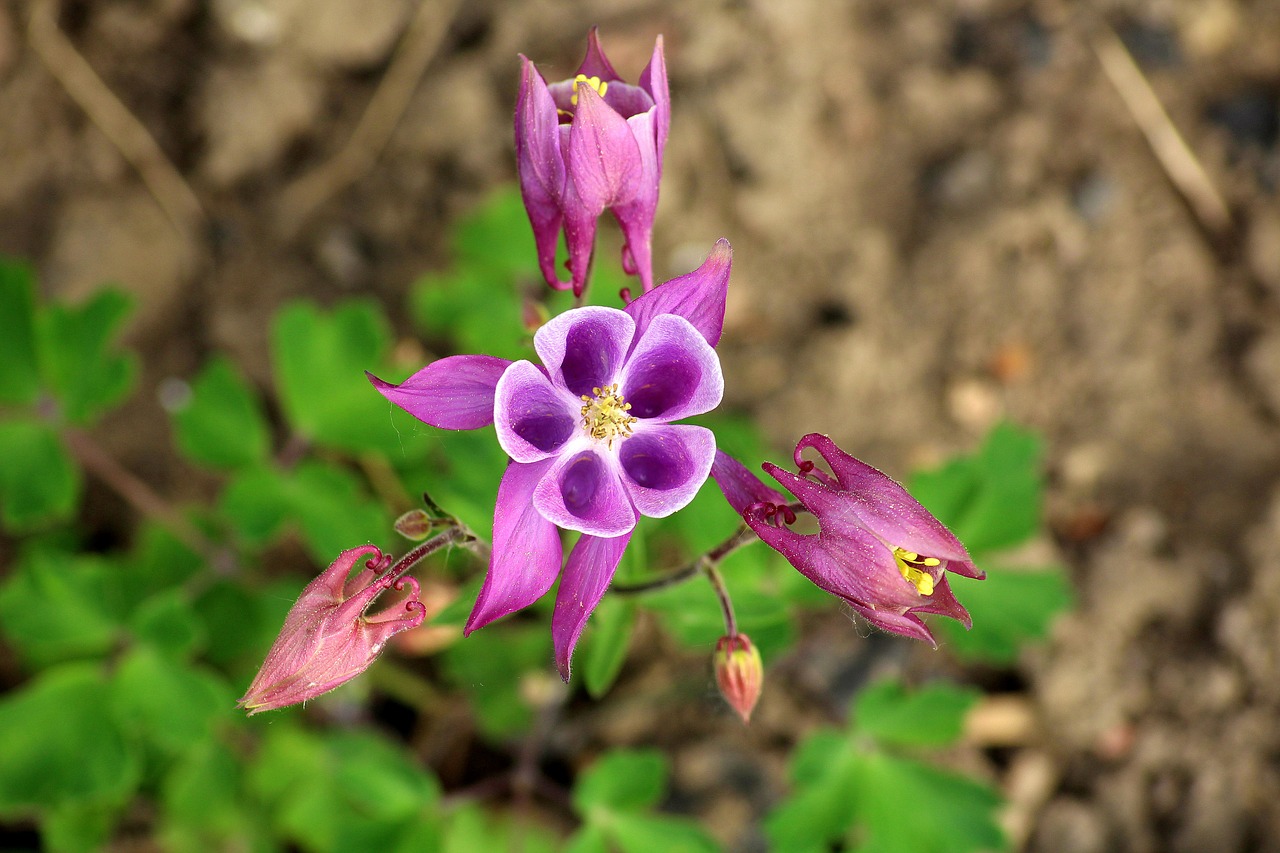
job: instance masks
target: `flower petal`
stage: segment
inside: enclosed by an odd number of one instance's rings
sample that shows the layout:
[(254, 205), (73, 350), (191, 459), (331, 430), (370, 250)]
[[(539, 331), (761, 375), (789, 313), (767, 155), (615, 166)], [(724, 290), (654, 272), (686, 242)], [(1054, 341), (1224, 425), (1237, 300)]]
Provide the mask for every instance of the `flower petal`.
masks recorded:
[(523, 200), (533, 229), (540, 268), (548, 284), (557, 289), (566, 289), (570, 284), (559, 281), (555, 266), (555, 258), (558, 236), (562, 221), (562, 201), (566, 179), (566, 170), (561, 145), (557, 108), (545, 82), (530, 60), (521, 55), (522, 74), (515, 115), (515, 142), (518, 172)]
[(552, 383), (566, 388), (576, 398), (594, 393), (594, 388), (603, 388), (615, 381), (634, 333), (634, 323), (625, 312), (610, 308), (589, 306), (568, 311), (554, 318), (540, 328), (534, 338), (535, 349), (548, 371)]
[(571, 125), (565, 160), (568, 182), (572, 184), (583, 213), (597, 216), (607, 208), (631, 201), (643, 169), (638, 142), (629, 123), (605, 102), (594, 88), (584, 85), (578, 87), (578, 102)]
[(798, 466), (804, 449), (813, 447), (831, 468), (842, 488), (857, 499), (849, 504), (865, 527), (887, 542), (911, 551), (949, 561), (948, 569), (972, 577), (983, 576), (974, 566), (965, 547), (938, 519), (909, 494), (904, 487), (884, 473), (844, 452), (827, 436), (815, 433), (804, 436), (796, 446), (795, 459)]
[(719, 404), (723, 396), (724, 382), (719, 360), (713, 348), (687, 320), (677, 315), (660, 315), (653, 319), (636, 343), (617, 380), (627, 403), (631, 405), (630, 414), (640, 419), (667, 422), (709, 411)]
[(588, 44), (586, 54), (576, 73), (589, 77), (596, 77), (605, 82), (609, 82), (621, 79), (605, 55), (599, 43), (598, 34), (598, 26), (592, 26), (588, 34)]
[(762, 502), (777, 505), (788, 504), (788, 499), (781, 493), (767, 486), (740, 462), (721, 450), (717, 450), (710, 474), (720, 488), (729, 504), (740, 514), (753, 504)]
[(955, 597), (945, 573), (943, 573), (935, 585), (933, 592), (923, 604), (911, 608), (911, 612), (932, 613), (947, 616), (960, 622), (969, 630), (972, 626), (972, 619), (967, 610)]
[(503, 450), (515, 461), (523, 463), (536, 462), (556, 454), (572, 435), (579, 420), (572, 396), (562, 388), (556, 387), (542, 370), (528, 361), (518, 361), (506, 369), (497, 385), (494, 407), (497, 438)]
[(695, 271), (664, 283), (645, 293), (628, 304), (625, 310), (636, 322), (638, 337), (655, 318), (664, 314), (674, 314), (685, 318), (697, 329), (711, 346), (716, 346), (722, 334), (733, 251), (728, 241), (722, 238), (717, 243), (704, 263)]
[(848, 604), (857, 612), (863, 616), (873, 625), (883, 630), (913, 639), (918, 639), (928, 643), (936, 649), (938, 644), (929, 628), (912, 611), (900, 612), (878, 609), (856, 601), (848, 600)]
[(433, 426), (454, 430), (473, 429), (485, 426), (493, 421), (495, 388), (503, 373), (511, 363), (506, 360), (486, 355), (459, 355), (438, 360), (421, 369), (399, 385), (393, 385), (367, 373), (369, 380), (386, 398), (415, 417)]
[(532, 604), (550, 589), (561, 568), (562, 548), (558, 529), (533, 508), (532, 494), (553, 464), (552, 459), (528, 464), (514, 462), (509, 464), (499, 487), (496, 501), (490, 566), (481, 591), (464, 630), (467, 634), (495, 620)]
[(627, 118), (638, 142), (641, 162), (641, 172), (636, 184), (633, 201), (613, 207), (613, 212), (625, 237), (623, 251), (624, 269), (630, 274), (639, 274), (645, 293), (654, 288), (652, 271), (651, 248), (652, 229), (658, 203), (661, 172), (656, 149), (653, 125), (653, 115), (651, 111)]
[(662, 168), (663, 154), (668, 137), (670, 122), (670, 101), (668, 80), (666, 71), (663, 36), (658, 34), (651, 59), (639, 78), (639, 85), (648, 92), (653, 99), (656, 108), (654, 121), (658, 169), (660, 174)]
[(666, 517), (683, 508), (691, 501), (710, 473), (716, 454), (714, 433), (703, 427), (688, 425), (645, 425), (621, 444), (618, 456), (629, 494), (637, 510), (643, 515), (657, 518)]
[(632, 535), (628, 533), (615, 537), (605, 538), (583, 534), (570, 553), (560, 583), (552, 619), (552, 630), (557, 666), (564, 681), (568, 682), (570, 677), (570, 663), (574, 648), (588, 619), (605, 592)]
[(637, 514), (625, 487), (614, 454), (598, 452), (590, 440), (584, 439), (566, 447), (533, 493), (533, 504), (542, 516), (559, 527), (602, 537), (614, 537), (629, 533), (635, 526)]

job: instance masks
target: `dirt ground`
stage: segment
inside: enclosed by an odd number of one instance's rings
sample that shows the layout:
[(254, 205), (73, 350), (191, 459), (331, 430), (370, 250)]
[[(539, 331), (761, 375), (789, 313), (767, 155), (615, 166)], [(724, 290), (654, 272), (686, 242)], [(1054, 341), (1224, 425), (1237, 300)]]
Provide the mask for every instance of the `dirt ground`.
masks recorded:
[[(145, 356), (143, 394), (103, 426), (105, 443), (155, 488), (180, 498), (196, 488), (173, 457), (157, 392), (166, 377), (188, 376), (211, 351), (225, 351), (267, 385), (267, 316), (286, 299), (375, 293), (396, 311), (416, 275), (445, 261), (446, 224), (514, 173), (510, 121), (521, 51), (553, 77), (573, 72), (592, 23), (621, 74), (634, 79), (660, 32), (665, 34), (674, 113), (655, 240), (655, 266), (661, 279), (690, 270), (722, 235), (736, 247), (724, 357), (729, 405), (754, 413), (778, 447), (816, 430), (892, 473), (973, 447), (991, 424), (1006, 417), (1047, 437), (1052, 536), (1077, 585), (1081, 607), (1012, 673), (988, 673), (1036, 711), (1036, 729), (1014, 744), (970, 757), (1010, 797), (1015, 840), (1031, 851), (1280, 851), (1280, 174), (1280, 4), (1272, 0), (855, 0), (527, 1), (367, 0), (0, 0), (0, 251), (34, 260), (48, 293), (74, 297), (111, 278), (136, 293), (142, 307), (129, 335)], [(683, 739), (649, 715), (644, 691), (671, 679), (706, 675), (635, 666), (616, 701), (580, 711), (561, 741), (662, 742), (674, 755), (680, 792), (735, 849), (759, 849), (748, 825), (783, 790), (781, 745), (796, 737), (795, 719), (823, 722), (861, 641), (839, 615), (806, 631), (803, 660), (781, 661), (750, 731), (727, 731), (692, 718)], [(376, 161), (355, 157), (347, 174), (330, 167), (351, 138), (367, 156), (387, 120), (360, 125), (374, 95), (409, 99)], [(401, 41), (420, 51), (426, 70), (399, 82), (387, 73)], [(106, 496), (101, 513), (128, 516)]]

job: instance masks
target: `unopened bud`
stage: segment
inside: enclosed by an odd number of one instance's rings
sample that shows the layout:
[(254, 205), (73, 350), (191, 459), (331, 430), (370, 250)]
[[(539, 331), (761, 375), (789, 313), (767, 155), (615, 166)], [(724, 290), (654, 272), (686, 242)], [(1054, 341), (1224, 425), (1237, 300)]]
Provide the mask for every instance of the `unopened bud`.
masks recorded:
[(715, 675), (721, 694), (747, 724), (758, 700), (763, 684), (763, 665), (759, 652), (746, 635), (739, 633), (732, 636), (721, 637), (717, 644), (714, 656)]
[[(281, 632), (268, 653), (263, 666), (238, 704), (252, 714), (297, 704), (316, 697), (358, 676), (375, 660), (393, 635), (420, 626), (426, 617), (417, 582), (412, 577), (397, 578), (388, 570), (392, 563), (378, 548), (369, 545), (344, 551), (331, 566), (308, 585), (289, 612)], [(365, 613), (373, 602), (383, 591), (407, 589), (407, 598), (376, 613)], [(360, 572), (350, 575), (359, 564)]]
[(423, 509), (413, 509), (400, 516), (394, 523), (394, 528), (399, 534), (412, 541), (422, 541), (428, 537), (436, 523), (435, 519)]

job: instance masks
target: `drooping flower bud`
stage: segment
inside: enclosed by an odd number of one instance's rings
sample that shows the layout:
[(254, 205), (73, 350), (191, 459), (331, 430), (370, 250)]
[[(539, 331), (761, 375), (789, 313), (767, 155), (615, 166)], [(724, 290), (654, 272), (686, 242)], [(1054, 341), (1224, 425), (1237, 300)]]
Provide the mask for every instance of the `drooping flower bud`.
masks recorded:
[(717, 644), (714, 656), (715, 676), (722, 696), (747, 724), (760, 695), (764, 676), (761, 656), (746, 634), (738, 633), (734, 635), (721, 637)]
[[(416, 580), (408, 577), (396, 579), (387, 571), (392, 561), (372, 544), (344, 551), (331, 565), (305, 588), (290, 612), (261, 669), (238, 704), (251, 715), (292, 705), (320, 696), (360, 674), (374, 661), (392, 635), (419, 626), (426, 617)], [(404, 600), (370, 616), (364, 614), (375, 598), (388, 589), (400, 590), (407, 587), (410, 593)], [(367, 555), (363, 569), (352, 577), (352, 569)]]
[[(522, 57), (522, 77), (515, 112), (515, 136), (518, 172), (523, 197), (535, 237), (540, 266), (547, 283), (558, 290), (572, 288), (576, 296), (583, 294), (594, 245), (597, 219), (605, 210), (612, 210), (625, 236), (621, 263), (628, 274), (640, 276), (645, 292), (654, 287), (651, 259), (651, 238), (670, 117), (669, 97), (662, 40), (659, 36), (650, 61), (636, 86), (623, 82), (603, 53), (594, 28), (589, 33), (587, 54), (573, 78), (548, 85), (531, 61)], [(557, 239), (562, 227), (565, 233), (570, 281), (561, 282), (555, 269)]]
[[(820, 533), (804, 535), (789, 528), (796, 519), (788, 508), (766, 501), (748, 507), (743, 518), (764, 542), (779, 552), (797, 569), (819, 587), (843, 599), (871, 623), (885, 630), (937, 644), (919, 614), (947, 615), (970, 627), (971, 617), (949, 589), (948, 572), (980, 580), (986, 576), (974, 564), (963, 544), (936, 518), (891, 477), (843, 452), (828, 436), (810, 433), (800, 440), (794, 454), (798, 475), (766, 462), (763, 468), (790, 491), (817, 520)], [(832, 477), (801, 457), (806, 448), (814, 448), (831, 468)]]

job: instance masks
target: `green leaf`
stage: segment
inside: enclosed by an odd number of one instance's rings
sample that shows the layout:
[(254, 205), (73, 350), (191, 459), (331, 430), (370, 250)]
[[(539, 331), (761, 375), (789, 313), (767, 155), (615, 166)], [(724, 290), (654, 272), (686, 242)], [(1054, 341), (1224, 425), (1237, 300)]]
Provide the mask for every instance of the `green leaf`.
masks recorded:
[(267, 592), (252, 594), (239, 584), (219, 579), (211, 583), (193, 603), (192, 608), (201, 625), (200, 633), (209, 641), (204, 654), (211, 663), (224, 667), (242, 658), (255, 668), (274, 639), (283, 622), (285, 614), (302, 587), (296, 586), (294, 599), (278, 596), (279, 610), (267, 614), (272, 598)]
[(238, 536), (250, 547), (262, 547), (285, 532), (287, 522), (296, 522), (312, 557), (320, 565), (327, 565), (343, 550), (363, 543), (388, 541), (392, 521), (381, 506), (367, 495), (360, 480), (346, 469), (325, 461), (307, 460), (287, 471), (270, 468), (250, 468), (239, 473), (230, 482), (220, 498), (219, 509), (227, 517)]
[(643, 810), (654, 807), (661, 798), (666, 786), (667, 766), (665, 757), (657, 750), (617, 750), (606, 753), (579, 777), (573, 791), (574, 809), (588, 821), (596, 811), (611, 813)]
[(410, 755), (381, 737), (371, 733), (351, 731), (327, 736), (327, 740), (334, 768), (333, 783), (344, 795), (351, 808), (361, 814), (383, 820), (392, 820), (410, 817), (423, 808), (437, 803), (440, 795), (438, 784)]
[(82, 306), (49, 305), (39, 317), (37, 327), (43, 379), (61, 403), (63, 415), (71, 423), (84, 424), (122, 400), (131, 390), (137, 371), (136, 357), (131, 353), (117, 353), (111, 344), (131, 309), (130, 299), (118, 290), (104, 289), (96, 292)]
[(610, 835), (624, 853), (651, 853), (656, 850), (665, 853), (714, 853), (721, 848), (707, 833), (691, 820), (668, 816), (656, 815), (619, 814), (612, 817), (608, 825)]
[(239, 765), (235, 754), (223, 743), (214, 739), (208, 739), (190, 745), (166, 775), (162, 788), (162, 796), (167, 817), (199, 826), (216, 826), (234, 823), (233, 814), (237, 809)]
[(221, 469), (234, 469), (265, 461), (269, 452), (270, 434), (259, 400), (232, 361), (222, 356), (215, 356), (192, 382), (192, 397), (186, 406), (173, 414), (178, 446), (187, 457), (198, 463)]
[(519, 816), (514, 820), (503, 814), (489, 811), (475, 804), (464, 804), (449, 814), (443, 844), (443, 853), (476, 853), (480, 851), (505, 851), (518, 849), (523, 853), (555, 853), (562, 850), (557, 838), (545, 829), (530, 822), (532, 815)]
[(111, 688), (113, 713), (122, 728), (138, 740), (143, 741), (170, 755), (177, 755), (209, 737), (215, 724), (232, 716), (234, 700), (226, 684), (213, 676), (140, 647), (129, 653), (116, 671)]
[(400, 451), (400, 442), (387, 417), (392, 406), (369, 384), (364, 371), (380, 371), (391, 340), (387, 322), (378, 305), (371, 301), (356, 300), (343, 303), (327, 315), (308, 302), (293, 302), (278, 313), (272, 326), (271, 349), (278, 395), (287, 418), (296, 433), (319, 444), (359, 454), (377, 449), (389, 453)]
[(578, 653), (581, 657), (586, 690), (594, 698), (599, 699), (608, 691), (617, 677), (625, 661), (636, 619), (636, 606), (630, 599), (617, 595), (604, 597), (593, 614)]
[(801, 743), (793, 755), (789, 774), (796, 790), (769, 814), (765, 822), (765, 829), (774, 849), (810, 853), (826, 853), (828, 840), (838, 838), (844, 834), (855, 818), (854, 806), (849, 799), (853, 784), (851, 776), (857, 769), (856, 758), (845, 735), (831, 731), (819, 731)]
[(853, 798), (858, 812), (861, 843), (854, 848), (859, 853), (966, 853), (1007, 849), (1007, 843), (995, 819), (995, 813), (1001, 802), (999, 795), (987, 786), (968, 778), (936, 769), (920, 762), (877, 753), (861, 757), (859, 771), (851, 775), (854, 785)]
[(523, 273), (530, 274), (538, 272), (537, 255), (532, 232), (518, 187), (514, 185), (507, 185), (496, 190), (481, 204), (460, 220), (455, 227), (453, 244), (459, 265), (482, 267), (511, 274)]
[(56, 433), (49, 427), (35, 420), (0, 420), (0, 520), (7, 529), (17, 532), (24, 532), (49, 523), (69, 518), (77, 506), (83, 486), (80, 471), (69, 457)]
[(961, 735), (966, 715), (980, 697), (978, 690), (940, 683), (936, 683), (908, 692), (900, 682), (890, 679), (870, 685), (859, 693), (853, 707), (851, 720), (857, 730), (883, 743), (910, 746), (943, 746), (955, 742)]
[(45, 670), (40, 676), (0, 700), (0, 791), (0, 813), (21, 809), (63, 807), (77, 802), (124, 803), (138, 782), (140, 762), (110, 719), (107, 683), (94, 665), (69, 664)]
[[(586, 824), (570, 838), (564, 849), (564, 853), (611, 853), (610, 840), (604, 827), (593, 824)], [(470, 849), (465, 853), (471, 853)]]
[(0, 365), (4, 366), (0, 373), (0, 403), (27, 404), (35, 399), (39, 389), (38, 354), (35, 331), (35, 285), (32, 271), (24, 264), (0, 258), (0, 316), (3, 320), (3, 332), (0, 336)]
[(104, 655), (112, 648), (121, 632), (118, 616), (109, 605), (111, 584), (119, 568), (97, 558), (71, 555), (56, 549), (31, 548), (23, 554), (11, 576), (0, 587), (0, 625), (4, 634), (30, 666), (42, 667), (71, 658)]
[[(434, 833), (435, 827), (419, 820), (439, 802), (439, 784), (400, 749), (372, 733), (342, 732), (323, 738), (288, 727), (269, 728), (248, 777), (254, 795), (271, 810), (273, 821), (281, 833), (303, 843), (308, 849), (342, 851), (368, 849), (414, 850), (404, 839), (403, 831), (411, 825)], [(375, 838), (381, 843), (373, 848), (359, 846)], [(428, 842), (417, 849), (435, 849)]]
[(45, 849), (53, 853), (95, 853), (105, 848), (119, 819), (122, 808), (120, 804), (94, 801), (67, 801), (44, 810), (41, 821), (41, 837)]
[(1043, 483), (1040, 468), (1042, 445), (1038, 436), (1007, 424), (995, 427), (977, 454), (958, 458), (936, 470), (915, 475), (910, 480), (910, 491), (960, 538), (974, 555), (1022, 543), (1040, 529)]
[(522, 695), (519, 685), (523, 677), (549, 677), (547, 669), (552, 660), (550, 636), (544, 624), (508, 622), (487, 627), (470, 635), (465, 641), (452, 645), (442, 655), (446, 673), (452, 682), (466, 692), (482, 730), (491, 738), (500, 739), (523, 731), (532, 722), (532, 709)]
[(180, 588), (173, 588), (158, 593), (142, 603), (130, 617), (129, 627), (138, 640), (171, 657), (184, 658), (191, 654), (201, 643), (203, 639), (200, 625), (193, 612), (186, 591)]
[(938, 620), (934, 625), (944, 637), (948, 649), (962, 658), (1000, 663), (1011, 663), (1024, 643), (1045, 638), (1055, 617), (1074, 606), (1074, 594), (1068, 578), (1060, 568), (1033, 570), (1000, 568), (989, 570), (986, 580), (979, 581), (953, 575), (950, 580), (954, 594), (969, 611), (973, 619), (973, 630), (965, 631), (963, 626), (950, 620)]

